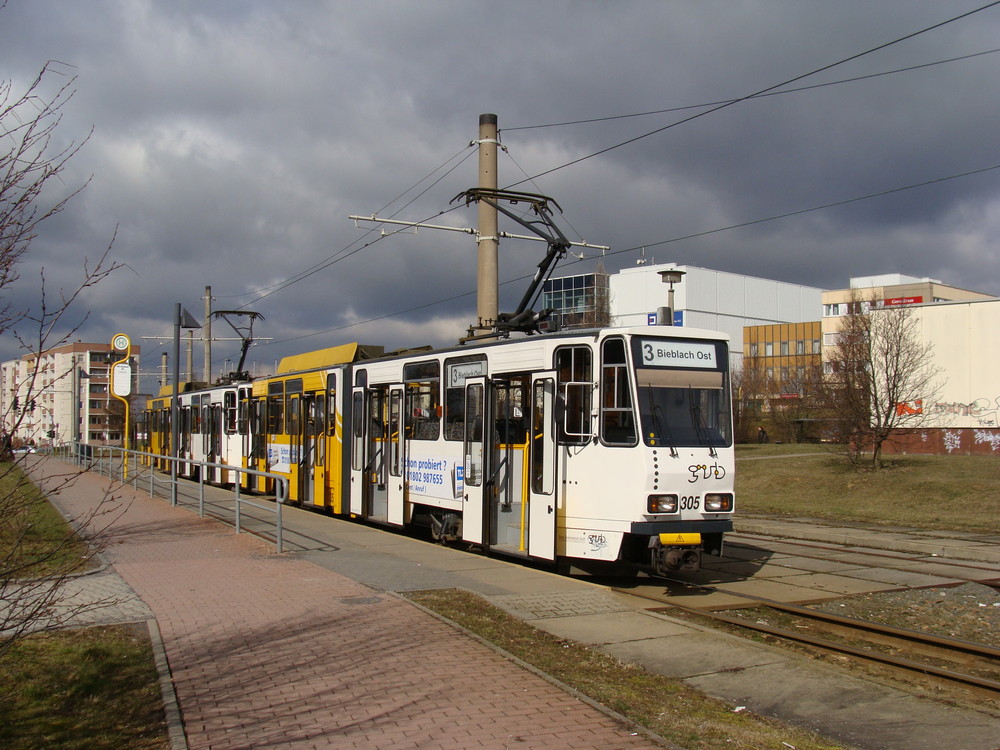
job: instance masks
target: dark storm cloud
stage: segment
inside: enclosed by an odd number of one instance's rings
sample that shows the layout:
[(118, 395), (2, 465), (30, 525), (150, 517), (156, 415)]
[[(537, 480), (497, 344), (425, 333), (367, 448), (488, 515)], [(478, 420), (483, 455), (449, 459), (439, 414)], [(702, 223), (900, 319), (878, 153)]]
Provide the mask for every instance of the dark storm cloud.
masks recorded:
[[(680, 107), (743, 97), (973, 9), (977, 3), (871, 2), (509, 2), (498, 8), (469, 2), (168, 2), (164, 0), (12, 0), (0, 14), (7, 77), (24, 86), (47, 59), (63, 61), (77, 88), (60, 127), (60, 138), (81, 140), (93, 126), (93, 135), (66, 175), (67, 190), (93, 176), (87, 190), (41, 233), (24, 265), (16, 302), (34, 301), (41, 265), (51, 288), (73, 284), (84, 258), (98, 255), (118, 227), (114, 255), (129, 266), (83, 297), (91, 316), (80, 337), (102, 341), (121, 328), (138, 338), (167, 332), (176, 300), (200, 317), (204, 285), (212, 285), (216, 308), (247, 306), (267, 316), (254, 333), (274, 339), (253, 349), (263, 363), (295, 352), (356, 339), (395, 346), (450, 343), (472, 321), (475, 245), (471, 236), (423, 230), (380, 237), (350, 223), (346, 215), (374, 213), (464, 227), (475, 223), (474, 209), (446, 212), (454, 195), (476, 184), (476, 154), (464, 162), (481, 112), (497, 113), (507, 153), (500, 154), (500, 183), (552, 195), (567, 212), (558, 219), (569, 236), (614, 247), (604, 264), (611, 269), (634, 264), (644, 244), (646, 256), (826, 287), (844, 286), (849, 276), (891, 272), (926, 275), (982, 291), (1000, 292), (1000, 263), (994, 244), (1000, 218), (1000, 170), (685, 240), (672, 240), (1000, 164), (993, 147), (1000, 102), (992, 95), (1000, 54), (743, 102), (563, 168), (557, 167), (690, 117), (701, 109), (532, 130), (516, 128)], [(793, 84), (827, 83), (986, 51), (997, 46), (1000, 8), (992, 9)], [(501, 280), (531, 274), (543, 249), (538, 243), (504, 242), (501, 251)], [(502, 307), (514, 307), (525, 282), (502, 287)], [(565, 273), (593, 268), (597, 251), (589, 251)], [(238, 350), (233, 342), (216, 346), (218, 363)], [(282, 282), (316, 266), (326, 266), (282, 290)]]

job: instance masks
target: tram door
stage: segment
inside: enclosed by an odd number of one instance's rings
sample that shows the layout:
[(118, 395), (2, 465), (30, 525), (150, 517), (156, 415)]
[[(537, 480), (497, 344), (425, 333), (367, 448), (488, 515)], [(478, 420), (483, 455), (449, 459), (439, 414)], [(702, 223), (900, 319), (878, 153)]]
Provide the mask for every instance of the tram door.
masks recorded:
[(463, 480), (464, 484), (462, 533), (464, 541), (477, 544), (488, 542), (483, 533), (487, 483), (486, 476), (488, 455), (484, 425), (489, 423), (487, 388), (488, 382), (485, 377), (469, 377), (465, 382), (464, 428), (463, 445)]
[(554, 559), (556, 518), (555, 505), (555, 438), (554, 433), (555, 373), (547, 372), (530, 377), (526, 375), (494, 380), (479, 377), (466, 379), (465, 402), (463, 540), (505, 553), (527, 555), (548, 560)]
[(293, 421), (295, 433), (289, 436), (292, 443), (291, 455), (297, 458), (297, 497), (300, 503), (312, 503), (316, 484), (315, 480), (317, 440), (316, 436), (315, 393), (291, 397), (293, 413), (299, 417)]
[(405, 402), (405, 386), (392, 386), (389, 391), (388, 414), (388, 428), (386, 432), (387, 506), (387, 521), (392, 524), (400, 525), (404, 524), (407, 474), (406, 463), (407, 432)]
[(489, 385), (490, 414), (492, 418), (488, 424), (491, 443), (488, 452), (489, 475), (487, 493), (487, 510), (489, 514), (489, 541), (493, 548), (508, 553), (527, 554), (529, 530), (528, 504), (529, 430), (530, 408), (528, 375), (494, 379)]
[(530, 428), (528, 516), (529, 522), (528, 552), (531, 556), (549, 560), (555, 559), (555, 548), (557, 515), (556, 473), (557, 467), (555, 433), (555, 392), (556, 372), (535, 373), (531, 379), (531, 423)]
[(353, 390), (352, 458), (351, 483), (351, 512), (375, 520), (388, 521), (388, 473), (387, 446), (389, 430), (388, 391), (385, 387), (366, 388), (358, 387)]

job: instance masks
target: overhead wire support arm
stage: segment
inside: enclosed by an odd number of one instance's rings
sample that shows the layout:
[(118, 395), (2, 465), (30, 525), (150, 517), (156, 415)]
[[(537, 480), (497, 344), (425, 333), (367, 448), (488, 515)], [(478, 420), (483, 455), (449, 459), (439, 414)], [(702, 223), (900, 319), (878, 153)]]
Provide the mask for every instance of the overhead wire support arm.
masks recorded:
[[(556, 265), (572, 244), (553, 221), (550, 204), (561, 212), (561, 207), (551, 198), (538, 194), (488, 188), (473, 188), (457, 196), (452, 202), (464, 197), (467, 205), (474, 202), (483, 201), (547, 242), (548, 249), (517, 308), (513, 313), (499, 313), (495, 326), (497, 332), (519, 331), (531, 334), (539, 330), (539, 323), (548, 317), (552, 311), (548, 309), (535, 313), (532, 308), (545, 281), (550, 277)], [(505, 204), (517, 205), (526, 202), (538, 218), (533, 220), (524, 218), (510, 210)]]
[[(253, 333), (253, 325), (256, 320), (264, 319), (263, 315), (257, 312), (240, 310), (219, 310), (212, 314), (217, 319), (224, 319), (237, 334), (241, 337), (242, 343), (240, 360), (236, 369), (228, 375), (229, 381), (246, 380), (250, 376), (243, 369), (248, 350), (254, 340)], [(229, 316), (247, 317), (249, 321), (238, 326), (230, 320)]]
[[(348, 218), (356, 222), (366, 221), (381, 224), (387, 224), (411, 227), (415, 229), (426, 228), (475, 235), (479, 233), (475, 228), (432, 224), (424, 222), (415, 222), (385, 218), (381, 218), (374, 214), (369, 216), (349, 215)], [(502, 239), (515, 239), (535, 241), (547, 241), (546, 238), (536, 235), (525, 235), (500, 231), (497, 235)], [(603, 253), (611, 249), (610, 246), (601, 245), (579, 241), (569, 243), (574, 247), (578, 247), (599, 250)]]

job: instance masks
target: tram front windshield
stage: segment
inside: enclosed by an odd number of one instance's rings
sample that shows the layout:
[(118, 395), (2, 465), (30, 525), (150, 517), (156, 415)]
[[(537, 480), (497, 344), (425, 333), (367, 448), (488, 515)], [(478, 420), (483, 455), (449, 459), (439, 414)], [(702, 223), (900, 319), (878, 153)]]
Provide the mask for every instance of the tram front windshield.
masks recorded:
[[(732, 444), (730, 404), (724, 366), (728, 359), (724, 344), (717, 342), (694, 343), (649, 339), (635, 341), (636, 380), (640, 421), (644, 443), (651, 446), (678, 447), (725, 447)], [(689, 360), (694, 366), (690, 369), (683, 369), (676, 366)]]

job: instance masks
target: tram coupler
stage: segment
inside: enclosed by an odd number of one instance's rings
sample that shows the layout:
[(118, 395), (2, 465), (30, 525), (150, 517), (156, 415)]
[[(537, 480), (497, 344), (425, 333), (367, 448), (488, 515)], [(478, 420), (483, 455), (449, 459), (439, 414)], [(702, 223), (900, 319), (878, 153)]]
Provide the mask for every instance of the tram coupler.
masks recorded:
[(701, 566), (701, 534), (661, 534), (650, 538), (650, 563), (653, 570), (656, 574), (662, 576), (679, 571), (699, 571)]

